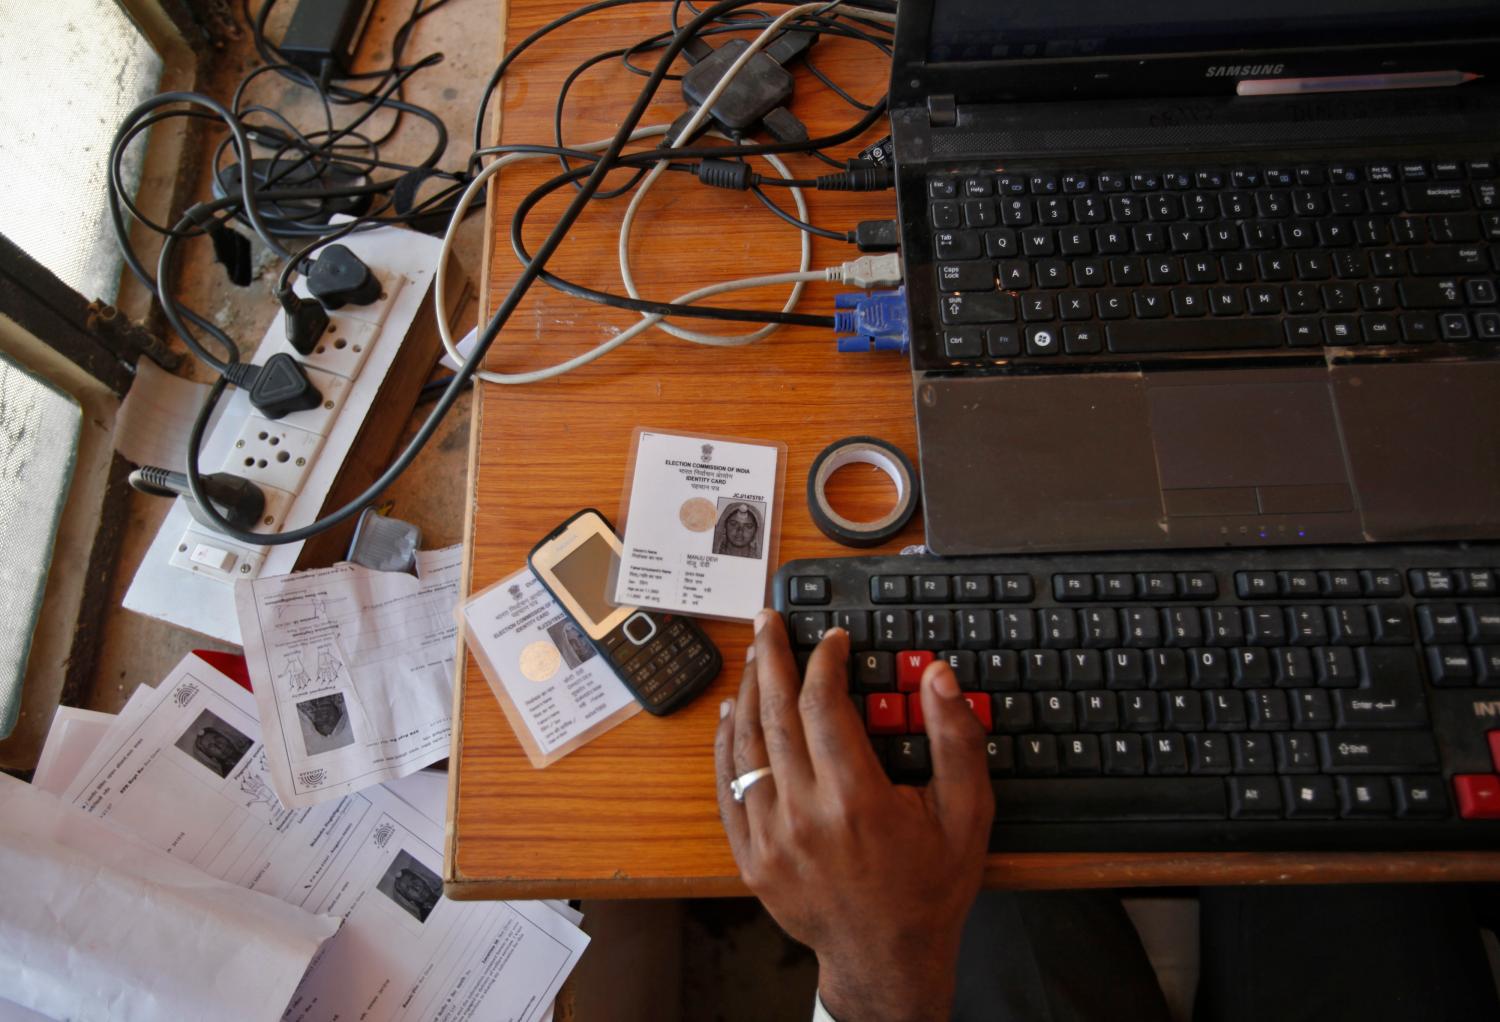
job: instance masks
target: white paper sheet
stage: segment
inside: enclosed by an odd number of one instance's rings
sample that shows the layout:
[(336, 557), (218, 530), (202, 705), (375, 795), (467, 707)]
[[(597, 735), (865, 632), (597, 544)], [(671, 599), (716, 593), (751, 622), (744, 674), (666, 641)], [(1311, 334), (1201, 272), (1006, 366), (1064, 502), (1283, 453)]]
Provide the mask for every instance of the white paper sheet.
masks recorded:
[(165, 1018), (264, 1021), (276, 1019), (323, 942), (338, 930), (338, 918), (313, 914), (266, 895), (227, 884), (80, 813), (53, 795), (0, 775), (0, 874), (8, 878), (0, 906), (0, 991), (14, 1003), (52, 1017), (87, 1022), (159, 1022)]
[(144, 713), (111, 729), (67, 791), (67, 801), (222, 879), (346, 920), (343, 931), (322, 951), (284, 1015), (293, 1022), (331, 1022), (335, 1019), (394, 1020), (539, 1020), (588, 941), (565, 916), (537, 902), (454, 902), (440, 896), (442, 826), (432, 818), (435, 788), (427, 782), (406, 783), (404, 792), (427, 807), (421, 811), (379, 785), (299, 811), (283, 808), (269, 782), (267, 758), (251, 695), (201, 661), (189, 656), (160, 686)]
[(141, 712), (154, 691), (153, 687), (142, 685), (135, 690), (117, 715), (70, 707), (59, 707), (44, 743), (32, 781), (33, 786), (59, 796), (63, 794), (104, 736), (117, 721)]
[(283, 804), (297, 810), (411, 773), (448, 756), (456, 633), (453, 611), (457, 604), (462, 547), (419, 553), (417, 578), (401, 572), (378, 572), (352, 564), (238, 583), (235, 595), (245, 653), (267, 742), (271, 782)]
[[(447, 771), (426, 769), (403, 778), (385, 782), (385, 788), (441, 828), (445, 823), (446, 800), (448, 780)], [(565, 901), (556, 899), (547, 899), (539, 902), (566, 918), (575, 925), (581, 922), (583, 914)]]
[(210, 388), (207, 384), (197, 383), (164, 370), (146, 357), (138, 360), (135, 378), (118, 411), (114, 434), (115, 448), (123, 457), (137, 465), (154, 465), (181, 472), (186, 457), (187, 442), (192, 426)]
[(31, 781), (34, 787), (59, 795), (86, 760), (98, 741), (114, 722), (115, 715), (60, 705), (56, 710)]
[(528, 567), (473, 597), (464, 605), (465, 639), (476, 656), (491, 687), (534, 766), (544, 766), (626, 720), (642, 707)]
[(620, 568), (614, 595), (617, 603), (692, 615), (750, 620), (765, 604), (777, 481), (778, 451), (776, 447), (641, 430), (638, 436)]

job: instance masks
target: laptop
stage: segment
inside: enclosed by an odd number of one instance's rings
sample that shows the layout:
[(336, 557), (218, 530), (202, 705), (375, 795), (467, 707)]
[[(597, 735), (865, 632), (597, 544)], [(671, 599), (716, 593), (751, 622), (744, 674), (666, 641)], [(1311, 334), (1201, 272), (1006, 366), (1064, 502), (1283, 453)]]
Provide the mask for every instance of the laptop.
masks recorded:
[(1263, 0), (1225, 3), (1022, 0), (902, 0), (890, 95), (928, 548), (943, 556), (1024, 551), (1320, 544), (1500, 538), (1500, 4), (1449, 0)]

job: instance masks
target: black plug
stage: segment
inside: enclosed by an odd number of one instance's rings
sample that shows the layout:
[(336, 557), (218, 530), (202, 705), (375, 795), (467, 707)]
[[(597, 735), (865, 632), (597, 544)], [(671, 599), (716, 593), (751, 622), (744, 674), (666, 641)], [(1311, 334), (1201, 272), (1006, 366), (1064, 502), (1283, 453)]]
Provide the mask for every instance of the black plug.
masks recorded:
[(307, 276), (308, 289), (327, 309), (335, 310), (347, 304), (366, 305), (374, 303), (380, 296), (380, 283), (366, 265), (346, 246), (334, 244), (325, 248), (317, 258)]
[[(204, 495), (217, 513), (236, 529), (248, 530), (259, 524), (265, 505), (264, 492), (252, 481), (224, 472), (202, 476)], [(156, 496), (181, 496), (187, 498), (189, 510), (197, 520), (212, 527), (213, 523), (193, 499), (186, 475), (155, 466), (143, 466), (131, 472), (128, 483), (137, 491)]]
[(274, 420), (295, 412), (317, 407), (322, 401), (321, 394), (308, 378), (299, 363), (284, 351), (272, 355), (261, 367), (239, 362), (229, 364), (223, 374), (230, 383), (247, 390), (250, 402), (266, 417)]
[(223, 266), (230, 281), (237, 286), (244, 287), (250, 284), (254, 276), (252, 249), (249, 240), (237, 232), (218, 223), (207, 228), (217, 260)]
[(249, 240), (215, 219), (206, 203), (201, 203), (187, 210), (186, 216), (207, 233), (212, 243), (216, 260), (223, 266), (230, 281), (237, 286), (247, 286), (253, 278), (254, 273), (252, 249)]
[(867, 220), (859, 222), (854, 233), (854, 241), (861, 252), (883, 252), (896, 251), (899, 247), (899, 230), (895, 220)]
[(280, 295), (280, 301), (285, 312), (285, 330), (288, 341), (295, 350), (303, 355), (311, 354), (328, 325), (329, 317), (322, 305), (315, 299), (298, 297), (294, 292), (288, 290)]

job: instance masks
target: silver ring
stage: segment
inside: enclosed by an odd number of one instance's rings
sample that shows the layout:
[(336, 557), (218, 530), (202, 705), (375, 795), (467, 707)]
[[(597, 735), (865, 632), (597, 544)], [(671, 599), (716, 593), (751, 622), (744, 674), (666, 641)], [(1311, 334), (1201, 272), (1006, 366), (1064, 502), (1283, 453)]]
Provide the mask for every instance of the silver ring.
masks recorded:
[(730, 784), (732, 796), (736, 802), (743, 803), (747, 792), (754, 784), (773, 773), (771, 767), (765, 766), (745, 773), (733, 779)]

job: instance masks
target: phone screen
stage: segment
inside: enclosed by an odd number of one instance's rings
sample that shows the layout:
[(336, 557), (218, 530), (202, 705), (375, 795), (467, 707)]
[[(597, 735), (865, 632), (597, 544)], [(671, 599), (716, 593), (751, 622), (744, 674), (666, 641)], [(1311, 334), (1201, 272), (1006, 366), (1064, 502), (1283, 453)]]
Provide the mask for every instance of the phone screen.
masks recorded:
[(617, 560), (612, 546), (602, 535), (592, 534), (549, 569), (557, 582), (568, 591), (577, 605), (590, 620), (589, 625), (594, 630), (617, 609), (606, 600), (606, 589)]

